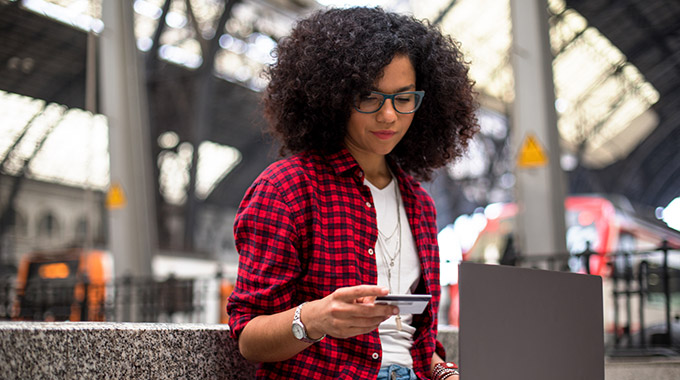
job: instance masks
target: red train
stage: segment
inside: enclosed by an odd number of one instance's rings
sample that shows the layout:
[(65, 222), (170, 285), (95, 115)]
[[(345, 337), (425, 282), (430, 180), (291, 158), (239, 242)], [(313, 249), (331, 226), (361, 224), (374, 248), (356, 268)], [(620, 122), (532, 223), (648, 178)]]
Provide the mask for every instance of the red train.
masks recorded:
[[(590, 273), (607, 277), (611, 268), (608, 264), (611, 254), (622, 252), (631, 252), (654, 251), (666, 240), (672, 249), (680, 249), (680, 232), (670, 229), (660, 222), (646, 220), (638, 216), (628, 201), (623, 197), (596, 195), (572, 195), (565, 199), (566, 236), (567, 250), (574, 255), (583, 253), (588, 247), (593, 254), (590, 258)], [(507, 248), (509, 238), (514, 233), (515, 219), (519, 208), (513, 203), (498, 203), (487, 206), (484, 210), (485, 224), (471, 247), (462, 250), (462, 259), (490, 263), (500, 263)], [(451, 324), (457, 325), (458, 308), (457, 303), (457, 285), (450, 286), (451, 306), (449, 318)], [(574, 256), (569, 262), (570, 271), (584, 272), (583, 262)]]

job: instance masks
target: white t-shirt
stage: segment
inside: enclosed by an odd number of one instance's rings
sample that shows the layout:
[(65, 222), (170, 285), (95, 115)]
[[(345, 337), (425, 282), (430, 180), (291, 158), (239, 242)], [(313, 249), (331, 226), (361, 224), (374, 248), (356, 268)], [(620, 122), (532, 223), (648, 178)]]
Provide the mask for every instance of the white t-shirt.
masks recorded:
[[(411, 294), (415, 289), (421, 276), (420, 261), (396, 181), (393, 179), (385, 188), (379, 189), (365, 179), (365, 184), (370, 188), (376, 210), (377, 224), (379, 231), (389, 239), (384, 239), (379, 235), (375, 247), (378, 278), (378, 285), (390, 288), (392, 294)], [(386, 367), (392, 364), (398, 364), (405, 367), (412, 368), (413, 362), (410, 352), (413, 341), (413, 335), (416, 330), (412, 325), (412, 315), (401, 315), (401, 331), (397, 329), (394, 315), (379, 325), (379, 331), (383, 352), (381, 367)], [(397, 250), (399, 237), (401, 240), (400, 254), (394, 259), (394, 266), (391, 270), (391, 284), (388, 284), (388, 277), (387, 264), (390, 260), (389, 256), (394, 257)], [(401, 231), (395, 231), (398, 223), (397, 213), (397, 202), (395, 196), (395, 185), (399, 199), (399, 207), (401, 227)], [(385, 248), (389, 251), (385, 255)], [(379, 241), (383, 239), (384, 245)]]

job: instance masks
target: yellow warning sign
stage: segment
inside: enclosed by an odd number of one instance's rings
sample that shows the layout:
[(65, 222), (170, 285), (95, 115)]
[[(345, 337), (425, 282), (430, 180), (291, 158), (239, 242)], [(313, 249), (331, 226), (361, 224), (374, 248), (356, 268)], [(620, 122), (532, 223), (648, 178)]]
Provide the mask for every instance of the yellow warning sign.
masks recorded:
[(126, 204), (126, 199), (125, 194), (121, 185), (117, 183), (112, 183), (112, 184), (108, 191), (106, 201), (106, 205), (108, 209), (118, 209), (123, 208)]
[(533, 134), (528, 134), (520, 149), (517, 166), (521, 168), (541, 167), (546, 165), (549, 159)]

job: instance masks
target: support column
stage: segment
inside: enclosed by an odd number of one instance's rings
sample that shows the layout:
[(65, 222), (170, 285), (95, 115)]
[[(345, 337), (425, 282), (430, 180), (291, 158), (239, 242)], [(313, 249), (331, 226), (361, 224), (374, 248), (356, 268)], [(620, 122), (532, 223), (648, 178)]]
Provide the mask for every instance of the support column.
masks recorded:
[(109, 208), (109, 246), (113, 256), (116, 278), (126, 275), (147, 276), (152, 273), (151, 260), (157, 246), (152, 177), (147, 106), (141, 60), (135, 44), (132, 2), (124, 1), (103, 1), (102, 11), (105, 27), (100, 37), (100, 90), (103, 114), (108, 117), (109, 135), (110, 177), (112, 190), (116, 190), (117, 204)]
[(520, 252), (523, 257), (548, 254), (567, 254), (564, 203), (566, 190), (564, 174), (560, 166), (559, 134), (557, 128), (552, 67), (553, 58), (550, 50), (547, 5), (546, 0), (510, 0), (513, 38), (512, 57), (515, 85), (515, 98), (512, 111), (513, 146), (520, 156), (527, 142), (537, 142), (533, 147), (542, 155), (533, 163), (518, 165), (516, 171), (516, 198), (519, 208), (517, 220), (516, 239)]

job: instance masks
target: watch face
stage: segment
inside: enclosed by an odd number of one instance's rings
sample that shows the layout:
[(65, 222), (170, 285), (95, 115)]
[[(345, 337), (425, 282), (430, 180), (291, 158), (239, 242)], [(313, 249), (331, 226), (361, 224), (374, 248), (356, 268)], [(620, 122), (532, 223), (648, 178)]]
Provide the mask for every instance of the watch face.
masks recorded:
[(304, 328), (301, 324), (295, 323), (292, 326), (292, 331), (294, 335), (297, 339), (302, 339), (305, 337), (305, 333)]

